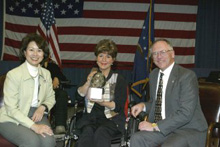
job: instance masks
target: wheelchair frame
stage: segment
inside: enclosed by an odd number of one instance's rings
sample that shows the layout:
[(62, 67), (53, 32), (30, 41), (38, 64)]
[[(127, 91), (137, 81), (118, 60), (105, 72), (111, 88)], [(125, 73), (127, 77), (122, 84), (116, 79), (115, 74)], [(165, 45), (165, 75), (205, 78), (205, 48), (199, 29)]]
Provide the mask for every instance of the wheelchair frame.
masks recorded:
[[(139, 123), (140, 122), (146, 119), (146, 113), (142, 112), (140, 114), (137, 118), (134, 118), (131, 114), (131, 107), (136, 103), (129, 103), (128, 108), (128, 112), (125, 125), (125, 129), (124, 132), (120, 138), (113, 138), (112, 143), (113, 144), (119, 144), (119, 147), (130, 147), (130, 138), (132, 134), (138, 131), (138, 127)], [(64, 143), (64, 147), (72, 147), (73, 144), (77, 141), (79, 137), (76, 129), (76, 122), (82, 115), (84, 110), (80, 109), (82, 110), (77, 111), (78, 107), (78, 102), (76, 102), (74, 106), (74, 108), (76, 112), (72, 117), (72, 118), (67, 121), (67, 131), (64, 137), (63, 138)]]

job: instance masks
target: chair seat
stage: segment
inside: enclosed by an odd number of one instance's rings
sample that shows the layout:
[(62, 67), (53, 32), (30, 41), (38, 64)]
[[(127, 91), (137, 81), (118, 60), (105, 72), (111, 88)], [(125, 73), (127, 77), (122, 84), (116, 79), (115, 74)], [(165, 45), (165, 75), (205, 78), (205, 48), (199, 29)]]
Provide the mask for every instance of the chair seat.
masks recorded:
[(220, 143), (219, 144), (220, 136), (220, 124), (219, 120), (220, 116), (219, 111), (220, 113), (220, 106), (219, 108), (220, 102), (220, 85), (219, 83), (215, 83), (204, 81), (199, 81), (199, 91), (201, 107), (202, 109), (209, 126), (207, 134), (206, 147), (219, 147)]
[(0, 147), (17, 147), (15, 145), (11, 143), (3, 137), (0, 135)]
[[(6, 77), (6, 74), (4, 74), (0, 76), (0, 109), (2, 107), (3, 103), (3, 89), (4, 81)], [(0, 147), (17, 147), (15, 145), (11, 143), (2, 136), (0, 134)]]

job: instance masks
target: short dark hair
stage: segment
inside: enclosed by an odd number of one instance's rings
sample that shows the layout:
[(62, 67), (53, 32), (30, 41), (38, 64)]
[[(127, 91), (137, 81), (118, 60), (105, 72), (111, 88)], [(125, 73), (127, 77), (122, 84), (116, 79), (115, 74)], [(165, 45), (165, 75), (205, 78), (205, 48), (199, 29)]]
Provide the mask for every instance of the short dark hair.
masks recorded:
[(118, 50), (117, 51), (117, 47), (115, 43), (115, 42), (109, 39), (104, 39), (100, 41), (99, 41), (96, 46), (95, 49), (95, 51), (94, 51), (96, 58), (100, 53), (107, 52), (112, 58), (116, 58)]
[(22, 64), (26, 59), (24, 52), (25, 51), (27, 50), (27, 47), (30, 42), (34, 41), (40, 49), (42, 49), (44, 53), (44, 58), (41, 63), (41, 65), (45, 63), (44, 62), (48, 59), (50, 53), (49, 50), (48, 44), (46, 40), (41, 36), (35, 33), (31, 33), (29, 34), (28, 34), (22, 39), (20, 51), (19, 56), (19, 57)]

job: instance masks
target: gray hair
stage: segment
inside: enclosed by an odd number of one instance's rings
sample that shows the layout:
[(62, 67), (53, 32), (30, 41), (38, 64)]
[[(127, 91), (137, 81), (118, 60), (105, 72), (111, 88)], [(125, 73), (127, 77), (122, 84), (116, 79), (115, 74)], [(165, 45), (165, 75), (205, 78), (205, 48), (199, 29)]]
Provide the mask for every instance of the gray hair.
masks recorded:
[(160, 38), (162, 39), (159, 39), (155, 40), (151, 46), (150, 45), (149, 54), (151, 57), (152, 49), (153, 45), (156, 44), (156, 43), (161, 41), (166, 42), (169, 48), (169, 50), (173, 50), (173, 46), (170, 41), (169, 41), (166, 39)]

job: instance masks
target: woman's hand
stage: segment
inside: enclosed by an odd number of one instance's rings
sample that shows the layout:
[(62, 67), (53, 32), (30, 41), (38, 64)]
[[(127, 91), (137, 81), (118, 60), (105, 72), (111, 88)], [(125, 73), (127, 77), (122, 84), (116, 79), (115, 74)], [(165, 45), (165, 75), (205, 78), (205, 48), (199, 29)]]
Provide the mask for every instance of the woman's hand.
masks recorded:
[(87, 76), (87, 80), (84, 85), (78, 88), (78, 93), (83, 97), (86, 95), (90, 85), (91, 81), (92, 78), (95, 73), (97, 73), (97, 71), (94, 71), (90, 72), (91, 73)]
[(43, 137), (47, 137), (44, 135), (46, 134), (50, 136), (54, 135), (52, 130), (49, 126), (42, 124), (33, 124), (31, 127), (31, 128), (34, 132), (43, 136)]
[(57, 77), (54, 77), (53, 82), (53, 89), (55, 89), (59, 88), (59, 83), (60, 85), (59, 80)]
[(43, 106), (39, 106), (35, 112), (34, 113), (32, 117), (32, 120), (35, 122), (41, 121), (43, 117), (45, 109), (47, 109)]
[(93, 75), (97, 73), (97, 71), (94, 71), (90, 72), (90, 73), (87, 77), (87, 82), (89, 82), (90, 83), (93, 76), (95, 76)]

